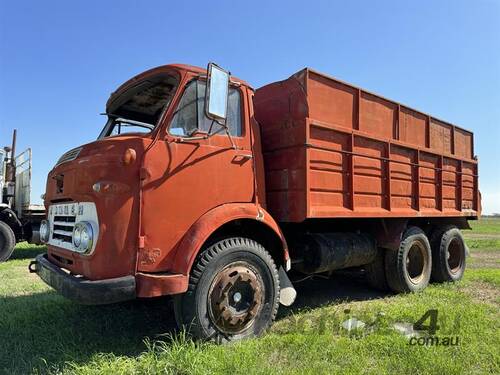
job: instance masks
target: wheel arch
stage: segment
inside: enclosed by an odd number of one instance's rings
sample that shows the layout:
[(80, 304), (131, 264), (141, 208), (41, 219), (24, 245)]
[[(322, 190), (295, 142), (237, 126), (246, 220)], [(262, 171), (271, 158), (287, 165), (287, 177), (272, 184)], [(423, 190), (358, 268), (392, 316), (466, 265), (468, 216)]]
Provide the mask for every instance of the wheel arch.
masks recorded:
[(252, 203), (244, 204), (232, 203), (219, 206), (207, 212), (195, 222), (184, 236), (175, 252), (172, 268), (172, 272), (188, 275), (197, 256), (203, 248), (215, 242), (225, 236), (246, 236), (262, 244), (270, 253), (278, 267), (282, 265), (287, 268), (290, 262), (287, 243), (277, 223), (265, 209)]

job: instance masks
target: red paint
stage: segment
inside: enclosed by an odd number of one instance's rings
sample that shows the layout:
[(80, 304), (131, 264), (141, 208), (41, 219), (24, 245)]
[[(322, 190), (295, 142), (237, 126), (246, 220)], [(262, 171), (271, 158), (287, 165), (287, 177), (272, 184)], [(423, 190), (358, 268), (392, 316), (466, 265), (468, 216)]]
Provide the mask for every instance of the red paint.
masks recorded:
[(308, 218), (344, 217), (348, 218), (401, 217), (478, 217), (478, 201), (477, 160), (473, 158), (473, 137), (472, 133), (402, 105), (305, 68), (286, 80), (265, 86), (257, 90), (255, 96), (256, 117), (262, 128), (267, 190), (267, 208), (277, 221), (300, 222)]

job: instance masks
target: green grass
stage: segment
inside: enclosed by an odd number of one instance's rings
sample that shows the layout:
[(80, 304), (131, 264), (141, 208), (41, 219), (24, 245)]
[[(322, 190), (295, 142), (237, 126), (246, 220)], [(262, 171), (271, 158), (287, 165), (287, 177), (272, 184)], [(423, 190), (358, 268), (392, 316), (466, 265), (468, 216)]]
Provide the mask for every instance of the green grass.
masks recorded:
[[(464, 280), (456, 284), (431, 285), (424, 293), (408, 295), (381, 295), (370, 290), (359, 278), (337, 275), (331, 280), (318, 280), (297, 285), (300, 298), (293, 309), (281, 309), (279, 317), (269, 333), (260, 338), (223, 346), (193, 342), (176, 330), (169, 298), (132, 302), (106, 306), (79, 306), (61, 297), (26, 270), (29, 260), (46, 249), (22, 244), (15, 251), (13, 259), (0, 265), (0, 373), (10, 374), (41, 373), (112, 374), (204, 374), (208, 373), (261, 374), (372, 373), (459, 374), (468, 373), (487, 374), (500, 372), (500, 300), (500, 268), (493, 266), (481, 267), (480, 254), (500, 258), (500, 250), (484, 252), (482, 246), (471, 248), (471, 257), (480, 268), (467, 269)], [(459, 346), (411, 346), (408, 339), (391, 328), (395, 322), (413, 323), (429, 309), (438, 309), (438, 337), (459, 336)], [(340, 327), (346, 317), (355, 317), (367, 323), (376, 322), (377, 329), (349, 332)], [(474, 233), (495, 234), (489, 228), (498, 224), (486, 221), (483, 229), (479, 220)]]
[(487, 282), (500, 289), (500, 269), (476, 269), (471, 272), (467, 272), (465, 276), (465, 280), (478, 281)]
[(469, 238), (465, 235), (465, 240), (470, 250), (474, 250), (479, 249), (482, 251), (500, 251), (500, 239), (482, 238)]
[(466, 242), (468, 246), (471, 250), (479, 249), (482, 251), (500, 251), (500, 218), (494, 217), (490, 217), (486, 218), (482, 218), (476, 221), (469, 221), (472, 231), (467, 230), (463, 231)]
[[(470, 224), (473, 229), (472, 231), (463, 231), (465, 240), (469, 248), (472, 255), (468, 260), (469, 267), (474, 269), (474, 275), (478, 275), (476, 279), (478, 280), (486, 277), (487, 281), (492, 282), (498, 287), (498, 280), (494, 281), (491, 275), (496, 273), (496, 269), (500, 268), (500, 218), (483, 218), (477, 221), (471, 221)], [(489, 270), (490, 267), (494, 270)]]
[(481, 219), (474, 221), (468, 221), (472, 229), (473, 233), (486, 234), (500, 234), (500, 217), (482, 217)]

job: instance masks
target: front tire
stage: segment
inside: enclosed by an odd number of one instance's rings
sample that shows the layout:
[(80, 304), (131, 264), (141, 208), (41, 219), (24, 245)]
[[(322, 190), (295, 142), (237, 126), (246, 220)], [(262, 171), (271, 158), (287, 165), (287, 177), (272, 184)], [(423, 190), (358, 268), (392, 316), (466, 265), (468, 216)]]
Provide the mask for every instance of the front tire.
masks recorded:
[(276, 315), (279, 303), (279, 278), (277, 269), (273, 260), (267, 251), (259, 243), (247, 238), (236, 237), (222, 240), (202, 251), (193, 265), (187, 293), (174, 297), (174, 305), (177, 323), (183, 326), (196, 338), (204, 340), (210, 340), (220, 343), (238, 340), (253, 336), (259, 336), (271, 325)]
[(419, 227), (408, 227), (404, 233), (399, 247), (396, 251), (390, 250), (386, 251), (385, 263), (386, 271), (386, 277), (389, 287), (395, 292), (403, 293), (404, 292), (416, 292), (421, 291), (426, 288), (429, 282), (431, 274), (432, 260), (430, 244), (424, 232)]
[(9, 225), (2, 221), (0, 221), (0, 262), (7, 261), (13, 253), (16, 242), (15, 234), (14, 233)]

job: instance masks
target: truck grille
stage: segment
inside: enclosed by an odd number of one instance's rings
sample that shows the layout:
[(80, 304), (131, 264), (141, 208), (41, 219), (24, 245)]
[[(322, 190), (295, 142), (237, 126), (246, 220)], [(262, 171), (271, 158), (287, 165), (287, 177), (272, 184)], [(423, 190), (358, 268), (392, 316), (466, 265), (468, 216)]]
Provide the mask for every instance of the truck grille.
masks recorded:
[(76, 216), (54, 216), (53, 230), (52, 234), (52, 238), (71, 244), (72, 242), (72, 234), (76, 219)]
[(93, 236), (93, 247), (91, 251), (95, 248), (95, 244), (99, 235), (99, 226), (95, 204), (92, 202), (79, 202), (67, 201), (69, 202), (54, 204), (49, 206), (47, 212), (47, 218), (50, 224), (50, 237), (48, 243), (49, 245), (81, 253), (73, 244), (73, 231), (76, 225), (80, 222), (86, 222), (92, 226)]
[(77, 158), (82, 148), (83, 147), (77, 147), (63, 154), (59, 159), (56, 164), (56, 166), (65, 162), (71, 161)]

